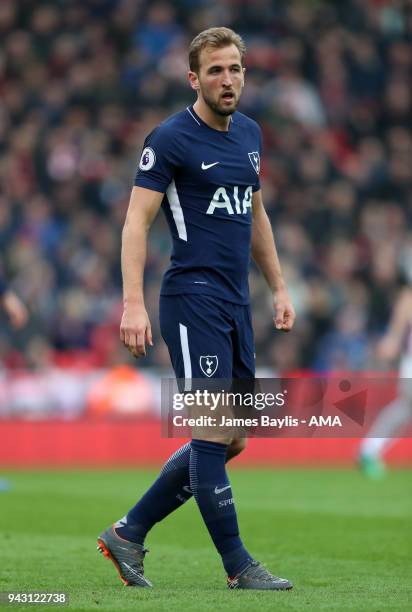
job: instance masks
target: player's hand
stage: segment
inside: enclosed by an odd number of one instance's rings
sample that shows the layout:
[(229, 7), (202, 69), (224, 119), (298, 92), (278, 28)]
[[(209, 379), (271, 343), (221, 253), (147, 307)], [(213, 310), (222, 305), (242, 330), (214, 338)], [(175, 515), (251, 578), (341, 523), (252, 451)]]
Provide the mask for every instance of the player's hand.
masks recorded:
[(386, 361), (393, 361), (398, 357), (400, 350), (399, 344), (398, 340), (391, 335), (388, 334), (379, 341), (376, 346), (376, 353), (379, 359)]
[(273, 296), (274, 304), (275, 316), (273, 317), (275, 328), (288, 333), (293, 327), (296, 315), (287, 290), (285, 288), (275, 291)]
[(132, 304), (125, 305), (120, 327), (120, 339), (132, 354), (136, 358), (146, 355), (146, 342), (151, 346), (153, 346), (152, 334), (150, 321), (144, 305), (130, 303)]
[(26, 323), (28, 319), (28, 312), (26, 307), (17, 295), (12, 291), (6, 291), (3, 297), (3, 305), (4, 309), (10, 320), (12, 326), (17, 329), (22, 328)]

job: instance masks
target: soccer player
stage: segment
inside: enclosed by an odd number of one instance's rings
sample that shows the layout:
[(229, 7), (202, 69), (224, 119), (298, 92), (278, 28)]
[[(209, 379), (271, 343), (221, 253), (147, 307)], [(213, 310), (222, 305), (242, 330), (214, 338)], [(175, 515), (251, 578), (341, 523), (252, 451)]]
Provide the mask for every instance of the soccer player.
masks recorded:
[[(121, 340), (136, 357), (146, 355), (146, 343), (152, 346), (152, 332), (143, 297), (143, 278), (148, 230), (160, 207), (164, 210), (173, 239), (171, 264), (163, 279), (160, 300), (160, 322), (162, 335), (168, 347), (176, 378), (190, 380), (215, 376), (221, 379), (255, 379), (254, 345), (249, 303), (248, 270), (251, 255), (262, 271), (273, 295), (275, 328), (288, 332), (293, 326), (295, 315), (281, 272), (270, 223), (263, 205), (259, 179), (261, 151), (261, 134), (257, 123), (236, 110), (244, 83), (244, 41), (229, 28), (219, 27), (200, 32), (190, 44), (188, 79), (198, 98), (193, 105), (166, 120), (146, 137), (123, 231), (122, 260), (124, 308), (120, 332)], [(234, 502), (224, 463), (244, 449), (244, 439), (205, 437), (183, 445), (166, 463), (157, 480), (126, 516), (99, 536), (98, 548), (115, 563), (124, 584), (139, 586), (152, 586), (143, 573), (144, 540), (149, 530), (193, 495), (228, 576), (228, 588), (286, 590), (293, 587), (288, 580), (274, 576), (249, 554), (240, 538)]]
[(401, 356), (400, 362), (398, 392), (397, 397), (382, 410), (361, 444), (358, 463), (361, 469), (370, 479), (379, 479), (384, 476), (385, 466), (382, 457), (384, 453), (390, 445), (392, 439), (412, 422), (412, 360), (412, 288), (408, 287), (402, 290), (396, 302), (388, 330), (378, 345), (377, 350), (378, 356), (386, 362), (390, 362)]

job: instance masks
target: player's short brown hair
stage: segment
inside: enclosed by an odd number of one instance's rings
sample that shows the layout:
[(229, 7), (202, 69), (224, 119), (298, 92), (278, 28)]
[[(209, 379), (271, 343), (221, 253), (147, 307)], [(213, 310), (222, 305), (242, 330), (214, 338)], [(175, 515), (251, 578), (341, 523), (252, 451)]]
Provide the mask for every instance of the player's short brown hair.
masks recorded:
[(205, 47), (209, 47), (217, 49), (232, 45), (233, 44), (239, 49), (242, 65), (246, 49), (243, 39), (235, 32), (231, 29), (226, 27), (213, 27), (199, 33), (192, 41), (189, 48), (189, 64), (190, 70), (197, 73), (200, 66), (199, 61), (200, 53)]

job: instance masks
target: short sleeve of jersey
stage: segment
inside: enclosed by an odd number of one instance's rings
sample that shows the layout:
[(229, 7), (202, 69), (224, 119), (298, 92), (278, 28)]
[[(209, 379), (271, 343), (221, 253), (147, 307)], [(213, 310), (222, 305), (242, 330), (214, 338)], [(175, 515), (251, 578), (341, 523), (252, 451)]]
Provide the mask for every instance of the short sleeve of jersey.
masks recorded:
[(260, 176), (259, 178), (261, 168), (262, 152), (262, 135), (260, 127), (256, 125), (258, 132), (258, 143), (259, 141), (258, 150), (258, 161), (257, 176), (256, 183), (252, 186), (252, 191), (255, 192), (259, 191), (261, 189), (260, 180)]
[(178, 152), (182, 149), (176, 144), (175, 131), (167, 127), (161, 125), (151, 132), (145, 140), (136, 175), (134, 185), (165, 193), (168, 187), (172, 181), (176, 170), (181, 164), (181, 154)]

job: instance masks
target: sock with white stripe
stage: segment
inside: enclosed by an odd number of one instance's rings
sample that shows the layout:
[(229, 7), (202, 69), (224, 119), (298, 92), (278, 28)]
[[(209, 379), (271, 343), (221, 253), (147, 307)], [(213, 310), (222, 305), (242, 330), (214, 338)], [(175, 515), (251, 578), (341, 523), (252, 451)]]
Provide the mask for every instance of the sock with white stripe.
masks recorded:
[[(189, 442), (177, 450), (167, 461), (163, 467), (157, 479), (150, 488), (134, 507), (121, 519), (115, 525), (116, 533), (127, 540), (142, 544), (149, 530), (153, 527), (155, 523), (159, 522), (186, 502), (193, 494), (190, 488), (189, 464), (191, 447)], [(241, 451), (229, 449), (226, 456), (226, 462), (237, 455)]]
[(206, 526), (215, 545), (222, 558), (222, 562), (229, 577), (233, 577), (249, 565), (252, 559), (242, 542), (240, 538), (236, 512), (230, 483), (227, 476), (225, 465), (227, 446), (223, 444), (197, 440), (192, 440), (191, 444), (190, 465), (190, 482), (192, 490)]
[(187, 501), (192, 495), (190, 488), (189, 468), (190, 448), (189, 442), (176, 451), (168, 460), (163, 467), (157, 479), (134, 507), (130, 510), (126, 516), (115, 524), (115, 530), (117, 534), (126, 539), (137, 543), (143, 544), (146, 535), (153, 525), (163, 519)]

